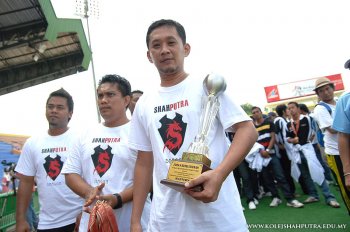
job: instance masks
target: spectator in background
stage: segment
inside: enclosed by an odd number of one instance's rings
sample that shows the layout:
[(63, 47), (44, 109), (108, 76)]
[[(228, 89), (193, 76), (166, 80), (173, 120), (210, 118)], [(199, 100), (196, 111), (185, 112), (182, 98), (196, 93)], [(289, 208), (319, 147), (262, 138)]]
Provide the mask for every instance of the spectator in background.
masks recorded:
[(26, 219), (30, 227), (30, 230), (33, 231), (33, 230), (36, 231), (38, 226), (38, 218), (35, 212), (34, 205), (34, 195), (36, 190), (34, 184), (32, 192), (33, 191), (30, 202), (29, 206), (26, 213)]
[(324, 175), (324, 171), (320, 163), (317, 158), (314, 150), (310, 142), (311, 130), (312, 130), (310, 117), (300, 114), (299, 104), (295, 102), (289, 102), (288, 107), (291, 113), (292, 117), (291, 121), (287, 125), (287, 141), (292, 144), (295, 152), (293, 155), (294, 157), (294, 161), (292, 161), (292, 166), (294, 162), (298, 167), (299, 175), (291, 176), (295, 177), (299, 176), (304, 179), (305, 186), (308, 188), (308, 193), (310, 196), (303, 203), (311, 203), (319, 201), (319, 196), (315, 186), (313, 182), (317, 183), (321, 188), (327, 204), (334, 208), (339, 208), (340, 206), (336, 200), (334, 196), (330, 191), (328, 184), (325, 179)]
[(276, 140), (276, 144), (278, 148), (278, 153), (280, 157), (280, 160), (284, 174), (292, 192), (295, 197), (296, 195), (296, 190), (295, 186), (294, 181), (291, 175), (291, 162), (289, 156), (288, 151), (291, 145), (286, 141), (286, 132), (287, 124), (289, 121), (290, 116), (290, 112), (288, 108), (285, 104), (284, 104), (277, 105), (276, 110), (278, 117), (275, 118), (274, 122), (275, 126)]
[[(139, 99), (143, 94), (143, 91), (139, 90), (135, 90), (131, 92), (131, 99), (129, 104), (128, 107), (131, 113), (131, 115), (132, 115), (135, 109), (136, 105), (136, 104)], [(153, 197), (153, 187), (151, 187), (150, 194), (150, 198), (152, 201)]]
[[(254, 124), (259, 136), (256, 142), (260, 144), (265, 148), (259, 151), (261, 156), (261, 157), (265, 158), (270, 158), (272, 153), (275, 154), (274, 145), (275, 141), (274, 130), (274, 126), (272, 122), (267, 117), (263, 117), (263, 114), (260, 108), (254, 105), (251, 110), (253, 119), (254, 119)], [(281, 202), (279, 195), (274, 183), (274, 178), (272, 174), (272, 166), (271, 161), (268, 165), (262, 169), (261, 174), (255, 171), (252, 180), (255, 190), (257, 186), (263, 186), (265, 192), (270, 192), (272, 195), (272, 201), (270, 204), (271, 207), (277, 207)]]
[[(258, 200), (254, 197), (254, 193), (258, 193), (258, 187), (256, 186), (255, 192), (254, 192), (252, 180), (252, 175), (257, 174), (255, 173), (254, 173), (252, 169), (250, 169), (248, 164), (246, 160), (244, 159), (234, 171), (234, 174), (236, 181), (237, 186), (240, 194), (245, 196), (247, 199), (248, 208), (251, 210), (255, 210), (257, 205), (259, 204)], [(228, 131), (227, 135), (230, 142), (232, 143), (234, 138), (234, 133)], [(240, 178), (242, 181), (242, 186), (241, 185)], [(243, 186), (243, 194), (242, 192), (242, 188)]]
[(128, 107), (131, 113), (131, 115), (133, 114), (136, 104), (139, 99), (143, 94), (143, 91), (139, 90), (135, 90), (131, 92), (131, 99)]
[(321, 164), (324, 170), (325, 177), (329, 184), (333, 182), (333, 180), (331, 176), (331, 171), (323, 156), (320, 148), (318, 143), (316, 134), (318, 129), (318, 126), (313, 114), (310, 114), (309, 108), (304, 104), (300, 103), (302, 104), (299, 104), (300, 112), (302, 114), (310, 117), (312, 129), (312, 134), (310, 137), (310, 141), (312, 144), (314, 148), (317, 158)]
[(4, 173), (2, 179), (1, 183), (2, 191), (3, 192), (8, 192), (9, 190), (10, 179), (10, 175), (9, 172), (5, 171), (2, 173)]
[(261, 108), (254, 106), (252, 109), (252, 114), (255, 120), (254, 123), (259, 135), (257, 142), (264, 146), (265, 149), (260, 151), (261, 156), (265, 158), (271, 157), (270, 163), (265, 167), (263, 167), (262, 172), (263, 181), (267, 188), (272, 194), (273, 199), (270, 204), (270, 207), (276, 207), (282, 203), (279, 196), (277, 189), (274, 182), (274, 176), (277, 181), (278, 186), (280, 187), (287, 202), (287, 206), (296, 208), (300, 208), (304, 206), (302, 203), (295, 199), (290, 187), (286, 179), (279, 159), (276, 154), (274, 147), (275, 141), (275, 128), (273, 122), (263, 118)]
[[(332, 171), (333, 176), (337, 183), (341, 191), (340, 192), (349, 212), (350, 212), (349, 192), (344, 185), (344, 171), (343, 173), (344, 168), (341, 159), (338, 144), (338, 135), (337, 130), (333, 129), (333, 124), (336, 107), (337, 104), (334, 97), (335, 84), (325, 77), (321, 77), (316, 80), (314, 90), (321, 101), (317, 104), (314, 110), (314, 116), (318, 124), (320, 129), (324, 132), (324, 143), (327, 162)], [(338, 130), (342, 131), (343, 130), (338, 127)]]
[[(338, 132), (338, 145), (341, 162), (340, 164), (338, 159), (337, 161), (337, 165), (339, 172), (339, 177), (341, 181), (338, 184), (341, 190), (341, 193), (349, 214), (350, 216), (350, 93), (346, 93), (340, 97), (336, 105), (336, 106), (332, 128)], [(345, 64), (345, 69), (350, 69), (350, 59)]]
[(350, 216), (350, 93), (347, 93), (339, 98), (339, 100), (337, 103), (336, 109), (334, 117), (333, 126), (332, 126), (334, 130), (338, 131), (338, 141), (339, 151), (341, 160), (341, 164), (337, 159), (337, 165), (339, 168), (339, 177), (341, 181), (338, 183), (341, 190), (341, 194)]
[(277, 116), (278, 115), (274, 112), (269, 112), (268, 114), (268, 118), (271, 122), (275, 122), (274, 121)]

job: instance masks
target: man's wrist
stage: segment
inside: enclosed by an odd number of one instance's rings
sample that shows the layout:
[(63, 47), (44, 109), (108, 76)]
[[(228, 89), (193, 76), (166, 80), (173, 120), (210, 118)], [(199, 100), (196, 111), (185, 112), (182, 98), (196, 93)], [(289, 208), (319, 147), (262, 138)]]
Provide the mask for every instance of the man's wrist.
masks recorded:
[(20, 224), (25, 223), (27, 222), (26, 215), (26, 213), (20, 213), (20, 215), (17, 215), (16, 219), (16, 223)]
[(81, 196), (85, 199), (88, 199), (86, 198), (90, 197), (91, 194), (94, 189), (92, 186), (89, 186), (85, 191), (84, 193), (83, 191), (83, 196)]
[(121, 196), (119, 193), (114, 193), (116, 194), (112, 194), (116, 197), (117, 200), (117, 204), (113, 207), (113, 209), (117, 209), (121, 208), (123, 204)]

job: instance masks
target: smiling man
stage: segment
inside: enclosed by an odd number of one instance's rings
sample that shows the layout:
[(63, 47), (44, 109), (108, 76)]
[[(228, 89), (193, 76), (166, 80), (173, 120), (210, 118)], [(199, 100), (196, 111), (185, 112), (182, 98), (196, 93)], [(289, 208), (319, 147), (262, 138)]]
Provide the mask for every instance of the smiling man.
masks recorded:
[[(186, 41), (186, 34), (182, 25), (175, 21), (162, 19), (151, 24), (146, 35), (147, 53), (148, 61), (155, 65), (159, 73), (160, 83), (155, 89), (144, 94), (137, 103), (132, 119), (129, 144), (132, 148), (138, 150), (138, 156), (135, 167), (134, 192), (134, 201), (131, 225), (133, 231), (141, 231), (142, 226), (140, 222), (142, 209), (153, 179), (153, 199), (149, 227), (149, 231), (219, 231), (223, 232), (242, 231), (248, 231), (242, 208), (238, 191), (231, 171), (238, 166), (253, 145), (257, 138), (257, 133), (251, 120), (241, 107), (224, 93), (218, 97), (220, 104), (218, 115), (214, 120), (213, 125), (207, 138), (210, 152), (209, 156), (212, 161), (212, 170), (205, 172), (195, 179), (185, 184), (186, 188), (185, 193), (179, 192), (160, 184), (160, 181), (166, 177), (170, 161), (181, 158), (183, 152), (187, 150), (198, 132), (201, 112), (201, 99), (207, 96), (203, 89), (203, 78), (197, 78), (186, 73), (184, 69), (184, 60), (190, 53), (191, 47)], [(224, 130), (235, 132), (235, 139), (229, 147)], [(198, 185), (202, 185), (204, 189), (202, 192), (195, 192), (190, 189)]]

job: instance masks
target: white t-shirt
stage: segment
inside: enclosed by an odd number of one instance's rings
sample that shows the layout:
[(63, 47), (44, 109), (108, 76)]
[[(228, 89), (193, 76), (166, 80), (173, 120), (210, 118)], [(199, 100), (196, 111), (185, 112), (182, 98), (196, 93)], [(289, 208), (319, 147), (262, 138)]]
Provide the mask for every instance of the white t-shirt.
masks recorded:
[[(134, 168), (136, 160), (136, 151), (128, 148), (128, 139), (130, 127), (130, 122), (121, 126), (112, 128), (106, 127), (102, 124), (90, 129), (82, 135), (73, 150), (72, 155), (67, 161), (63, 169), (62, 173), (75, 173), (81, 175), (86, 182), (93, 187), (98, 186), (101, 182), (105, 182), (105, 186), (102, 191), (102, 194), (112, 194), (121, 192), (133, 184)], [(122, 208), (114, 210), (118, 225), (119, 231), (130, 231), (130, 222), (131, 218), (132, 202), (128, 202), (123, 204)], [(83, 213), (79, 229), (79, 231), (87, 231), (90, 214)], [(149, 217), (149, 209), (150, 201), (145, 206), (143, 217), (143, 227), (146, 230)]]
[(339, 155), (338, 144), (338, 139), (337, 134), (333, 134), (331, 133), (327, 130), (325, 130), (325, 128), (330, 127), (332, 127), (333, 121), (333, 117), (335, 113), (335, 110), (336, 106), (334, 105), (329, 104), (325, 103), (331, 108), (332, 112), (332, 116), (325, 107), (321, 105), (317, 105), (314, 110), (314, 117), (317, 121), (320, 128), (320, 129), (324, 130), (324, 135), (325, 153), (331, 155)]
[[(161, 180), (166, 178), (170, 161), (181, 158), (183, 152), (187, 151), (198, 132), (201, 110), (201, 97), (206, 96), (203, 90), (202, 80), (187, 77), (185, 80), (175, 86), (165, 88), (161, 87), (157, 90), (144, 94), (136, 106), (132, 119), (129, 143), (132, 148), (143, 151), (153, 151), (154, 164), (153, 173), (153, 189), (154, 193), (152, 204), (149, 231), (164, 231), (168, 232), (175, 231), (222, 231), (247, 231), (247, 225), (242, 210), (240, 198), (233, 175), (229, 175), (222, 185), (218, 199), (214, 202), (206, 204), (196, 200), (186, 194), (174, 190), (160, 183)], [(209, 157), (212, 161), (211, 168), (216, 168), (223, 160), (228, 148), (224, 130), (239, 122), (250, 120), (240, 106), (235, 104), (225, 93), (219, 96), (220, 109), (209, 132), (208, 143), (210, 148)]]
[(72, 145), (76, 136), (72, 131), (72, 129), (70, 129), (62, 135), (56, 136), (51, 136), (46, 133), (39, 136), (34, 136), (28, 139), (24, 146), (15, 170), (20, 173), (27, 176), (34, 176), (36, 179), (39, 197), (40, 210), (39, 215), (39, 229), (50, 229), (62, 227), (70, 224), (75, 223), (76, 217), (82, 209), (82, 205), (83, 199), (70, 190), (65, 183), (65, 178), (61, 171), (64, 163), (65, 163), (67, 158), (71, 153)]

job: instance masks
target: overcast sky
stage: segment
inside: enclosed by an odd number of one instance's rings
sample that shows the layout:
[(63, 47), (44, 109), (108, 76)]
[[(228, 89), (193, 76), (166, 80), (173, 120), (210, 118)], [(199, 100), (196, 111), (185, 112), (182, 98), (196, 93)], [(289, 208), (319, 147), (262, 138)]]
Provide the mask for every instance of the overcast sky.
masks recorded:
[[(167, 1), (161, 0), (129, 1), (101, 0), (99, 19), (90, 18), (90, 29), (96, 77), (97, 81), (105, 74), (116, 73), (129, 79), (133, 88), (151, 92), (153, 86), (159, 85), (159, 77), (155, 68), (146, 58), (146, 49), (145, 36), (148, 26), (154, 21), (161, 18), (168, 18), (178, 20), (186, 29), (188, 42), (192, 47), (191, 53), (185, 62), (185, 68), (188, 73), (204, 77), (207, 73), (214, 72), (220, 73), (226, 78), (228, 85), (227, 91), (239, 104), (248, 103), (262, 107), (267, 104), (264, 90), (265, 86), (285, 83), (335, 74), (342, 73), (346, 89), (350, 88), (350, 71), (343, 68), (346, 60), (350, 59), (350, 0), (344, 0), (249, 0), (241, 1), (235, 0), (199, 1), (189, 0)], [(85, 127), (97, 121), (91, 70), (44, 84), (1, 96), (0, 133), (32, 135), (36, 132), (47, 128), (47, 122), (45, 118), (45, 103), (49, 93), (63, 87), (71, 93), (75, 102), (74, 114), (70, 125), (76, 127)], [(74, 17), (74, 0), (53, 0), (58, 17)]]

